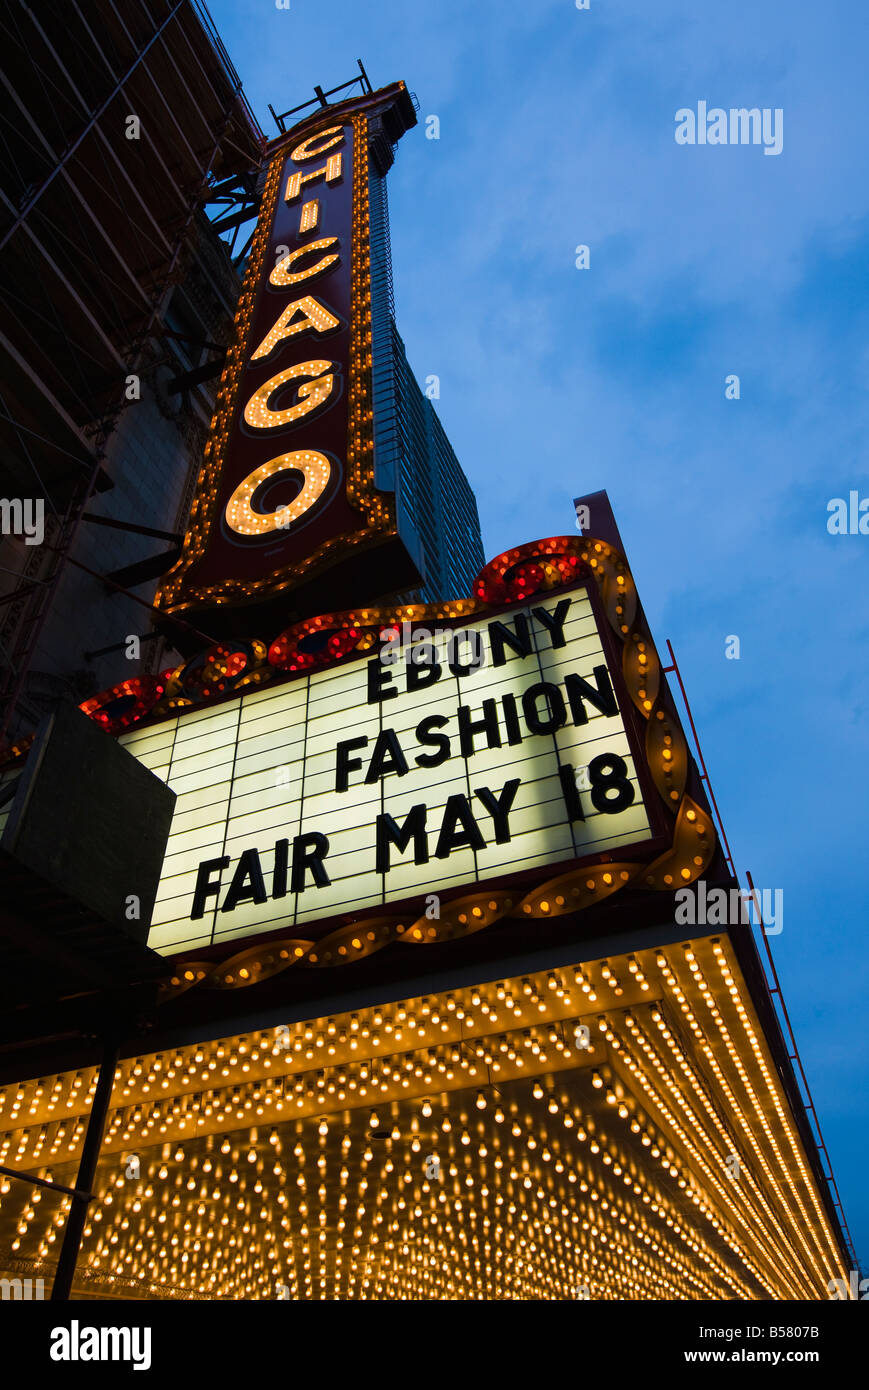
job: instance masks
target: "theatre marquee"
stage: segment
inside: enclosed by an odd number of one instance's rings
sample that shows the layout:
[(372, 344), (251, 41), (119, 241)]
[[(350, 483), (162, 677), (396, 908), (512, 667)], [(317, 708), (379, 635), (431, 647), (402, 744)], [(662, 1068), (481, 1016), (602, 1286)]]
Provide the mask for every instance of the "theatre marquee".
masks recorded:
[(178, 800), (149, 942), (161, 952), (185, 951), (358, 910), (363, 911), (516, 872), (564, 863), (651, 839), (645, 798), (588, 592), (583, 588), (454, 630), (427, 631), (411, 646), (395, 644), (392, 628), (373, 655), (121, 735), (128, 748), (176, 791)]

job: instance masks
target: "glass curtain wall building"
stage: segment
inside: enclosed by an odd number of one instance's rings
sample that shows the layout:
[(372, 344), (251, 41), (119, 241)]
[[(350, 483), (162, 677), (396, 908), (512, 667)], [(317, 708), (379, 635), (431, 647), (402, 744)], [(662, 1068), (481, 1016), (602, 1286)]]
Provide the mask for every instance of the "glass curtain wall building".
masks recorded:
[(431, 402), (419, 385), (408, 362), (404, 343), (396, 327), (392, 278), (386, 176), (372, 169), (370, 191), (375, 459), (378, 486), (396, 490), (400, 532), (408, 544), (416, 543), (415, 559), (425, 582), (407, 598), (426, 602), (470, 596), (473, 581), (485, 562), (475, 496)]

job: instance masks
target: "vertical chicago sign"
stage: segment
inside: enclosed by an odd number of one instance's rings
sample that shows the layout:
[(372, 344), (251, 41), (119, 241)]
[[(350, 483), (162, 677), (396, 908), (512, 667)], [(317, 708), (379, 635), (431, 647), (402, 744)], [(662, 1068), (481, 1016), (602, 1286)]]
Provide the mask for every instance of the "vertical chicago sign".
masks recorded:
[(290, 599), (304, 610), (305, 584), (318, 579), (318, 605), (330, 591), (325, 576), (345, 585), (365, 577), (374, 590), (417, 578), (398, 538), (394, 494), (375, 488), (373, 450), (371, 285), (369, 235), (369, 145), (388, 116), (393, 137), (416, 120), (404, 85), (395, 86), (304, 121), (274, 145), (236, 321), (235, 339), (227, 360), (181, 557), (165, 578), (156, 602), (166, 610), (222, 610), (227, 625), (238, 607), (282, 598), (281, 612), (286, 613)]

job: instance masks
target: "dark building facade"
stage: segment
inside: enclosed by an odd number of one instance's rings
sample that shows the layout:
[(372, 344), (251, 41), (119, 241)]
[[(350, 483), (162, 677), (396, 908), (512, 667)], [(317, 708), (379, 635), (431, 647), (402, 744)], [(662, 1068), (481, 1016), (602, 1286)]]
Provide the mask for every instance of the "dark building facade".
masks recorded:
[(78, 702), (106, 685), (165, 663), (165, 639), (154, 637), (147, 605), (184, 521), (213, 406), (214, 370), (198, 372), (226, 343), (240, 283), (237, 268), (203, 211), (213, 185), (257, 165), (262, 137), (204, 7), (190, 1), (116, 7), (106, 0), (64, 6), (62, 36), (44, 8), (10, 1), (0, 7), (3, 58), (14, 118), (4, 125), (2, 172), (6, 199), (0, 217), (0, 294), (3, 304), (0, 418), (0, 494), (7, 502), (0, 539), (1, 743), (29, 730), (57, 700)]

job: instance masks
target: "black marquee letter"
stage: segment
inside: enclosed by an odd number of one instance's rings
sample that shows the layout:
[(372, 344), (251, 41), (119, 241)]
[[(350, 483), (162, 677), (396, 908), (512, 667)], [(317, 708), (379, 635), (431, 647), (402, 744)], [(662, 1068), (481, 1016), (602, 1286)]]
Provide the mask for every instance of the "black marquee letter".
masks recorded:
[(322, 861), (329, 849), (329, 839), (321, 832), (307, 832), (294, 837), (292, 859), (291, 891), (295, 893), (304, 891), (306, 871), (310, 871), (317, 887), (329, 886), (331, 881)]
[(245, 850), (241, 855), (220, 912), (230, 912), (242, 901), (251, 900), (256, 903), (266, 902), (268, 897), (265, 887), (258, 851), (254, 848)]
[(533, 612), (535, 617), (546, 627), (550, 634), (552, 648), (562, 648), (566, 645), (563, 630), (564, 625), (571, 602), (570, 598), (563, 598), (557, 605), (553, 613), (549, 613), (541, 607), (534, 607)]
[(371, 785), (389, 773), (395, 773), (400, 776), (405, 775), (409, 770), (407, 762), (395, 732), (391, 729), (381, 730), (376, 740), (370, 763), (365, 778), (365, 783)]
[[(194, 920), (204, 917), (207, 897), (218, 896), (220, 889), (220, 871), (228, 867), (230, 860), (228, 856), (201, 862), (198, 868), (197, 878), (190, 917)], [(211, 882), (211, 875), (214, 870), (218, 871), (218, 882)]]
[(275, 854), (272, 891), (272, 898), (275, 899), (286, 896), (287, 890), (288, 862), (288, 855), (289, 841), (285, 837), (275, 842)]
[[(440, 679), (442, 668), (439, 662), (427, 658), (423, 660), (416, 659), (406, 665), (406, 685), (408, 692), (419, 689), (436, 682)], [(433, 658), (436, 653), (433, 644), (424, 644), (416, 650), (429, 652)]]
[(339, 742), (336, 751), (336, 792), (342, 792), (347, 790), (349, 785), (349, 773), (361, 769), (363, 760), (356, 758), (351, 758), (347, 755), (353, 750), (366, 747), (369, 741), (367, 737), (363, 736)]
[(474, 789), (474, 795), (481, 801), (493, 820), (496, 843), (508, 843), (511, 838), (509, 827), (509, 814), (521, 781), (518, 777), (507, 781), (497, 797), (488, 787)]
[(464, 794), (459, 793), (449, 796), (444, 811), (442, 825), (435, 852), (437, 858), (448, 858), (453, 850), (467, 846), (475, 850), (485, 849), (485, 841), (475, 819), (467, 798)]
[(412, 837), (414, 842), (414, 864), (423, 865), (429, 862), (428, 845), (426, 830), (427, 807), (422, 802), (411, 807), (406, 817), (403, 826), (399, 826), (392, 814), (384, 812), (378, 815), (376, 821), (376, 855), (375, 868), (377, 873), (386, 873), (390, 867), (390, 844), (395, 845), (399, 852), (404, 852)]
[(527, 616), (520, 613), (514, 619), (514, 632), (500, 620), (488, 624), (488, 632), (494, 666), (504, 665), (506, 661), (505, 646), (509, 646), (513, 651), (522, 657), (528, 657), (533, 651)]
[(393, 673), (382, 661), (380, 657), (368, 661), (367, 698), (367, 703), (381, 703), (386, 699), (398, 696), (398, 689), (394, 687), (388, 688), (393, 679)]
[(559, 764), (558, 771), (567, 814), (570, 821), (586, 819), (582, 806), (578, 788), (576, 782), (576, 774), (572, 764)]
[[(566, 707), (558, 686), (547, 682), (540, 682), (530, 687), (523, 693), (522, 700), (523, 712), (527, 726), (532, 733), (539, 734), (551, 733), (562, 727), (566, 720)], [(541, 716), (537, 709), (537, 702), (541, 694), (545, 695), (547, 704), (547, 716)]]
[[(482, 635), (479, 631), (464, 629), (460, 629), (451, 634), (447, 644), (449, 670), (455, 676), (460, 677), (483, 666), (485, 661), (485, 654)], [(467, 638), (469, 645), (469, 659), (465, 665), (461, 662), (459, 644), (463, 638)]]
[(502, 745), (495, 698), (486, 698), (482, 703), (482, 719), (472, 720), (470, 706), (459, 706), (457, 711), (461, 756), (468, 759), (474, 753), (474, 738), (477, 733), (485, 733), (488, 748), (503, 746)]
[(414, 760), (417, 765), (425, 767), (433, 767), (438, 766), (450, 757), (450, 738), (445, 734), (439, 734), (433, 731), (449, 723), (448, 716), (435, 714), (428, 716), (417, 725), (415, 732), (417, 742), (425, 746), (436, 747), (439, 751), (435, 753), (419, 753)]
[(588, 722), (588, 713), (583, 702), (587, 700), (604, 715), (610, 717), (618, 715), (618, 708), (614, 695), (606, 666), (599, 665), (593, 668), (597, 689), (582, 677), (575, 674), (566, 675), (565, 684), (574, 724), (581, 725)]

